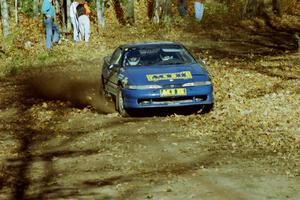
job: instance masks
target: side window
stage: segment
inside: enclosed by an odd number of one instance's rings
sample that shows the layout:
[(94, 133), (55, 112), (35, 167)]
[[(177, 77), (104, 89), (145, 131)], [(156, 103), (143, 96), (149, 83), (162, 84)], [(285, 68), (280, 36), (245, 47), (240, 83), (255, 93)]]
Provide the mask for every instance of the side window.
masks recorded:
[(110, 61), (111, 64), (118, 64), (121, 58), (122, 52), (122, 51), (119, 47), (113, 54)]

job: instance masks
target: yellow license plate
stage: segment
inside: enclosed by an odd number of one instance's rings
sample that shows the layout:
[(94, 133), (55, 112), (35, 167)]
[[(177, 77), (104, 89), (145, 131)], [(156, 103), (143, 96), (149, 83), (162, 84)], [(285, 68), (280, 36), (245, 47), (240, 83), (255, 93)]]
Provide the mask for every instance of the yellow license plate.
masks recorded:
[(186, 95), (186, 89), (184, 88), (174, 88), (170, 89), (161, 89), (160, 92), (160, 96), (162, 97), (177, 96), (182, 96)]

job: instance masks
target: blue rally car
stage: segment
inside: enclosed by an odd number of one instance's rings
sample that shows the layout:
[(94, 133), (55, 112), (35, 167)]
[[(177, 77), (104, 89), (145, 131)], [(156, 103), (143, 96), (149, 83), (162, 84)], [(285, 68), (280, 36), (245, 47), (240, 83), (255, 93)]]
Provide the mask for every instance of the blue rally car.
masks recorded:
[(201, 112), (209, 112), (213, 107), (214, 100), (213, 97), (213, 86), (208, 73), (204, 67), (202, 61), (197, 62), (184, 46), (178, 43), (170, 42), (150, 42), (148, 43), (139, 43), (122, 45), (117, 48), (111, 56), (104, 57), (101, 79), (102, 86), (104, 94), (109, 95), (115, 100), (116, 110), (123, 116), (127, 116), (129, 110), (150, 108), (173, 107), (197, 106)]

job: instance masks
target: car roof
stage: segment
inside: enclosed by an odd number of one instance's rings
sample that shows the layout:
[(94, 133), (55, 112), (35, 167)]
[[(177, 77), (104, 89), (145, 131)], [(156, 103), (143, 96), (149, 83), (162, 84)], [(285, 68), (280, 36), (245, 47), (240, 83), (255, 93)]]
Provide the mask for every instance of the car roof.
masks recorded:
[(145, 48), (149, 47), (164, 46), (168, 46), (168, 45), (172, 46), (176, 45), (174, 46), (183, 46), (180, 43), (167, 41), (161, 41), (159, 42), (149, 42), (133, 43), (125, 44), (120, 46), (120, 48)]

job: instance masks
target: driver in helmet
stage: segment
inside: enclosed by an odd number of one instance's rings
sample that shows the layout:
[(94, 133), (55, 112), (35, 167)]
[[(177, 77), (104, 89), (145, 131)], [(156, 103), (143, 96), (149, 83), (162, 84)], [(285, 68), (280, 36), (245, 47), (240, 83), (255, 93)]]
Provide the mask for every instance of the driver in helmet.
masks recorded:
[(127, 55), (127, 61), (129, 66), (135, 66), (139, 64), (140, 58), (141, 56), (138, 50), (132, 50), (134, 51), (129, 51)]

